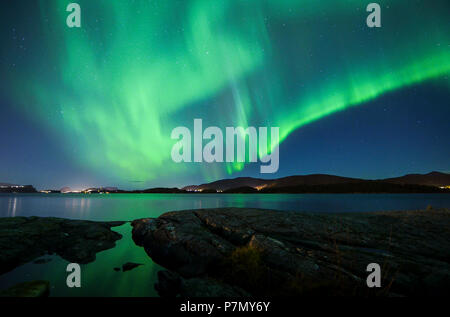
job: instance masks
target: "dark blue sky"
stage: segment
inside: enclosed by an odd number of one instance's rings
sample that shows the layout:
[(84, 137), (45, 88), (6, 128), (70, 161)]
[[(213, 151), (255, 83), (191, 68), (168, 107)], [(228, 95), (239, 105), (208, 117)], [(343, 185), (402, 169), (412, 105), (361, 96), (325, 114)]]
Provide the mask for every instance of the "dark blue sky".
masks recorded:
[[(450, 4), (447, 0), (381, 1), (382, 28), (367, 28), (366, 2), (350, 1), (344, 3), (327, 0), (316, 2), (265, 0), (250, 2), (232, 0), (216, 5), (209, 1), (130, 1), (80, 0), (83, 16), (82, 28), (74, 29), (66, 27), (66, 2), (53, 0), (41, 1), (33, 0), (28, 3), (5, 1), (0, 4), (0, 79), (0, 182), (36, 185), (40, 189), (70, 187), (77, 189), (94, 186), (116, 186), (126, 189), (196, 184), (223, 178), (246, 176), (273, 178), (297, 174), (323, 173), (374, 179), (435, 171), (450, 172), (450, 79), (450, 23), (448, 17)], [(171, 130), (180, 125), (191, 126), (195, 118), (202, 118), (207, 126), (278, 126), (289, 135), (280, 143), (280, 168), (276, 174), (260, 174), (260, 162), (247, 165), (241, 171), (234, 165), (231, 170), (224, 164), (204, 164), (178, 165), (170, 159)]]

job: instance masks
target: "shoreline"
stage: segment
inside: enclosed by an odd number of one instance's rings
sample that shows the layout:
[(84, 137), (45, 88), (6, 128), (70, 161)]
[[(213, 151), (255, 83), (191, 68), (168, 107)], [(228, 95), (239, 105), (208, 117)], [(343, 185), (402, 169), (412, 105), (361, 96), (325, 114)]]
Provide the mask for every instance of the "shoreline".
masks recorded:
[[(216, 209), (201, 209), (167, 212), (156, 218), (143, 218), (132, 221), (132, 239), (137, 246), (143, 247), (152, 261), (163, 268), (158, 272), (155, 287), (161, 296), (223, 296), (228, 297), (330, 295), (367, 296), (378, 295), (391, 296), (434, 295), (450, 291), (450, 208), (442, 208), (427, 210), (387, 211), (343, 213), (318, 213), (245, 208), (220, 208)], [(84, 263), (95, 261), (95, 253), (116, 247), (114, 241), (123, 237), (110, 229), (128, 222), (100, 222), (48, 217), (0, 217), (0, 242), (3, 274), (10, 270), (45, 254), (54, 252), (63, 258)], [(388, 267), (387, 273), (383, 271), (382, 288), (374, 290), (365, 287), (366, 267), (368, 263), (379, 263), (383, 270)], [(23, 244), (26, 238), (40, 236), (37, 241)], [(126, 262), (127, 258), (118, 258), (118, 262)]]
[(442, 190), (444, 191), (426, 192), (304, 192), (300, 193), (280, 192), (262, 192), (246, 193), (244, 192), (240, 193), (208, 192), (182, 192), (178, 193), (158, 192), (131, 192), (109, 193), (84, 193), (80, 192), (62, 193), (47, 193), (43, 192), (27, 193), (22, 193), (18, 192), (10, 193), (0, 192), (0, 196), (17, 195), (46, 195), (50, 196), (57, 195), (83, 195), (87, 196), (114, 195), (135, 194), (144, 195), (163, 194), (172, 195), (216, 195), (214, 194), (222, 195), (278, 195), (276, 194), (285, 195), (301, 195), (305, 194), (312, 195), (325, 195), (329, 194), (338, 195), (354, 195), (375, 194), (406, 194), (404, 195), (413, 194), (450, 194), (450, 190)]

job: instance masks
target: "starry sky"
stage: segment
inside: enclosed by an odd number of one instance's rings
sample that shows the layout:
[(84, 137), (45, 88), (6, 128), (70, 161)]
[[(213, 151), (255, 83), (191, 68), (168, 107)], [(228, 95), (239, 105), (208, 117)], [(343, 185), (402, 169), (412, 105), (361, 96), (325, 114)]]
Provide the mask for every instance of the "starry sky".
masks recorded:
[[(93, 186), (116, 186), (127, 189), (161, 186), (181, 186), (240, 176), (272, 178), (298, 174), (323, 173), (375, 179), (436, 170), (450, 172), (450, 101), (450, 2), (446, 0), (412, 0), (378, 1), (381, 7), (381, 28), (368, 28), (366, 7), (371, 1), (351, 0), (334, 1), (278, 0), (168, 0), (140, 1), (78, 0), (82, 11), (82, 28), (68, 28), (66, 7), (71, 1), (55, 0), (1, 1), (0, 8), (0, 182), (32, 184), (41, 189), (68, 186), (75, 190)], [(170, 138), (172, 129), (179, 126), (192, 128), (194, 118), (202, 118), (204, 126), (280, 127), (280, 168), (276, 174), (259, 174), (260, 163), (173, 163), (170, 154), (175, 141)]]

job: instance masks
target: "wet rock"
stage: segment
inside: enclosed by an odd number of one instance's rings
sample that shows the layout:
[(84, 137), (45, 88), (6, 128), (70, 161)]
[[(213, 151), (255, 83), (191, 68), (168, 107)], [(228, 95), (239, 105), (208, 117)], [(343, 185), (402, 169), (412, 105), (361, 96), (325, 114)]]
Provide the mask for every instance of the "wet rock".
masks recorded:
[(139, 266), (143, 265), (144, 264), (129, 262), (125, 263), (122, 267), (122, 271), (125, 272), (133, 269)]
[(97, 252), (111, 248), (115, 246), (115, 241), (121, 239), (121, 235), (111, 230), (111, 227), (120, 226), (126, 222), (98, 222), (78, 220), (73, 220), (57, 218), (24, 217), (0, 218), (0, 274), (7, 272), (20, 265), (24, 264), (47, 254), (57, 254), (67, 261), (82, 264), (88, 263), (94, 261)]
[[(430, 211), (418, 211), (330, 214), (287, 212), (253, 209), (224, 208), (218, 209), (192, 210), (166, 213), (155, 219), (141, 219), (133, 221), (133, 238), (136, 244), (142, 246), (154, 261), (180, 275), (182, 282), (179, 290), (196, 289), (209, 288), (226, 290), (216, 285), (226, 285), (240, 288), (254, 295), (305, 294), (390, 295), (425, 295), (450, 292), (450, 211), (446, 209), (434, 209)], [(368, 289), (366, 285), (368, 263), (378, 263), (382, 268), (382, 289)], [(158, 288), (173, 295), (168, 285), (178, 284), (163, 274)], [(237, 250), (245, 250), (239, 254), (251, 270), (245, 271), (245, 266), (239, 265), (236, 255)], [(245, 260), (247, 250), (249, 259)]]
[(41, 281), (37, 280), (39, 281), (34, 281), (22, 283), (15, 285), (8, 289), (0, 292), (0, 297), (45, 297), (49, 296), (50, 284), (48, 281)]
[(163, 270), (158, 272), (158, 281), (155, 285), (155, 288), (158, 292), (161, 297), (174, 297), (180, 295), (182, 282), (182, 278), (177, 273), (165, 270)]
[(152, 258), (158, 262), (163, 262), (167, 268), (175, 270), (184, 276), (195, 276), (205, 273), (207, 268), (210, 263), (220, 260), (226, 254), (230, 252), (234, 249), (234, 245), (225, 239), (208, 230), (204, 230), (203, 222), (195, 213), (189, 212), (173, 212), (156, 219), (145, 219), (133, 221), (133, 238), (136, 244), (144, 247), (146, 251)]

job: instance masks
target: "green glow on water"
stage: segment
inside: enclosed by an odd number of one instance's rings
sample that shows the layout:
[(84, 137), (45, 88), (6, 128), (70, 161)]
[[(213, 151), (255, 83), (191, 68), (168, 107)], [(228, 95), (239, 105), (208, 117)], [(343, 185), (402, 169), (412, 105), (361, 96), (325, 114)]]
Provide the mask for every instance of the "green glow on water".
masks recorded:
[[(0, 276), (0, 284), (2, 289), (7, 288), (15, 284), (32, 280), (48, 280), (50, 284), (50, 296), (63, 297), (91, 296), (106, 297), (126, 297), (130, 296), (137, 297), (158, 296), (153, 284), (157, 281), (157, 272), (163, 268), (151, 260), (142, 248), (135, 245), (131, 237), (131, 228), (129, 223), (113, 229), (123, 235), (123, 239), (116, 241), (116, 247), (98, 253), (94, 262), (80, 265), (81, 269), (81, 288), (69, 288), (66, 284), (67, 273), (66, 268), (69, 262), (55, 255), (41, 257), (52, 261), (44, 264), (29, 263), (21, 266), (6, 274)], [(113, 267), (120, 267), (127, 262), (132, 262), (145, 264), (130, 271), (124, 272), (116, 272)]]

